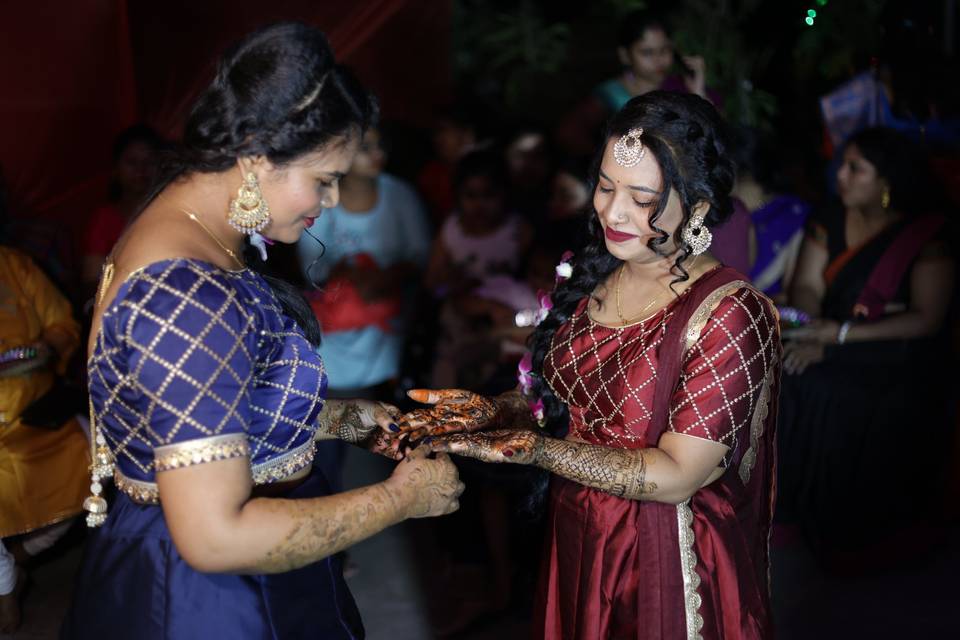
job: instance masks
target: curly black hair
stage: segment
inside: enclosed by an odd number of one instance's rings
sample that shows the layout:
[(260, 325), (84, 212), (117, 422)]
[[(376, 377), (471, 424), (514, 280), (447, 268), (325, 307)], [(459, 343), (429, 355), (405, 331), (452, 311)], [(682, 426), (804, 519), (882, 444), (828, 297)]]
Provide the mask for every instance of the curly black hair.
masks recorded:
[[(711, 103), (695, 95), (656, 91), (631, 99), (609, 122), (604, 140), (617, 139), (632, 129), (643, 127), (641, 140), (647, 151), (653, 155), (659, 165), (662, 181), (662, 194), (649, 218), (649, 224), (659, 235), (649, 241), (649, 248), (662, 255), (666, 255), (664, 246), (670, 239), (669, 234), (656, 226), (667, 205), (671, 191), (676, 193), (682, 208), (683, 219), (675, 234), (677, 250), (672, 270), (676, 277), (674, 284), (688, 280), (689, 276), (683, 266), (691, 251), (680, 239), (680, 233), (698, 202), (710, 205), (704, 219), (708, 227), (722, 224), (732, 213), (731, 193), (735, 176), (735, 166), (725, 125)], [(598, 285), (607, 279), (622, 262), (608, 251), (596, 211), (592, 209), (587, 223), (589, 239), (585, 247), (573, 260), (573, 275), (557, 286), (552, 295), (553, 308), (530, 337), (534, 379), (534, 393), (544, 400), (546, 416), (554, 433), (566, 427), (566, 409), (543, 380), (543, 364), (558, 329), (570, 319), (582, 299), (593, 294)], [(595, 189), (606, 143), (595, 157), (591, 174), (592, 185)]]

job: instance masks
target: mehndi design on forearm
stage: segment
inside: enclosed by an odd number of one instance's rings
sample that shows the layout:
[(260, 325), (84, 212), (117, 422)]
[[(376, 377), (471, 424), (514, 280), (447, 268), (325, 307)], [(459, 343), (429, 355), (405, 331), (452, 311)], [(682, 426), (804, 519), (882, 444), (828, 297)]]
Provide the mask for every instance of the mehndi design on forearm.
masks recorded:
[(650, 456), (646, 456), (642, 450), (631, 450), (617, 449), (596, 445), (577, 443), (551, 438), (544, 438), (545, 442), (543, 446), (542, 452), (534, 464), (542, 468), (589, 487), (595, 488), (615, 496), (630, 499), (638, 499), (657, 490), (656, 482), (646, 482), (646, 474)]
[(284, 538), (273, 547), (253, 569), (260, 573), (279, 573), (299, 568), (345, 549), (356, 542), (403, 519), (403, 511), (391, 491), (380, 484), (356, 490), (365, 494), (348, 500), (343, 493), (340, 503), (333, 511), (317, 509), (312, 500), (285, 500), (267, 499), (267, 505), (292, 521), (292, 526)]
[(658, 490), (657, 483), (646, 481), (647, 466), (654, 457), (639, 450), (626, 450), (550, 438), (537, 431), (527, 430), (498, 430), (489, 432), (453, 435), (431, 439), (428, 446), (435, 451), (444, 451), (477, 459), (486, 462), (527, 464), (534, 465), (579, 483), (623, 498), (638, 499)]
[[(433, 464), (416, 466), (402, 481), (388, 487), (390, 481), (322, 498), (293, 500), (264, 498), (257, 507), (269, 510), (269, 517), (290, 520), (290, 526), (283, 539), (276, 543), (251, 570), (261, 573), (283, 572), (299, 568), (345, 549), (404, 519), (439, 515), (438, 506), (444, 505), (448, 507), (443, 513), (449, 513), (458, 506), (456, 501), (465, 489), (452, 464), (442, 465)], [(328, 508), (320, 508), (320, 501), (331, 503)], [(398, 464), (411, 464), (409, 460)]]

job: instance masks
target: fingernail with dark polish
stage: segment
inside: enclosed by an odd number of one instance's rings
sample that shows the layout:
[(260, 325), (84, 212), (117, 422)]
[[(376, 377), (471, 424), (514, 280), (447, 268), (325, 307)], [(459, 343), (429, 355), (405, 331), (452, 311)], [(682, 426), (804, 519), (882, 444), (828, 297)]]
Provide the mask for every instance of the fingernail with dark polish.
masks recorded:
[(512, 457), (514, 454), (512, 450), (504, 450), (502, 454), (506, 457)]
[(398, 425), (394, 423), (390, 423), (388, 426), (389, 430), (395, 433), (399, 432), (400, 430), (399, 426)]

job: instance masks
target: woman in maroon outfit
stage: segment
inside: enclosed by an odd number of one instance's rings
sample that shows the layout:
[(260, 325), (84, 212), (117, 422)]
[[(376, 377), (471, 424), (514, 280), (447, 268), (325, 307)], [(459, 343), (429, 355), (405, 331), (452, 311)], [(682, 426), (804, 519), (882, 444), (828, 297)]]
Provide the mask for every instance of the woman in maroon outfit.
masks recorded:
[[(740, 274), (721, 265), (705, 251), (710, 241), (709, 227), (723, 222), (732, 210), (729, 195), (735, 175), (720, 120), (710, 103), (696, 96), (653, 92), (631, 100), (612, 120), (596, 175), (590, 245), (574, 260), (572, 276), (553, 291), (553, 308), (532, 337), (532, 377), (522, 381), (527, 397), (516, 391), (491, 400), (461, 391), (421, 392), (413, 396), (436, 404), (408, 415), (402, 426), (415, 438), (430, 433), (429, 447), (492, 462), (533, 464), (551, 472), (548, 533), (534, 622), (538, 638), (763, 638), (771, 635), (768, 577), (768, 544), (774, 485), (774, 427), (781, 346), (773, 305)], [(537, 429), (527, 402), (542, 400), (549, 423), (567, 425), (555, 438)]]

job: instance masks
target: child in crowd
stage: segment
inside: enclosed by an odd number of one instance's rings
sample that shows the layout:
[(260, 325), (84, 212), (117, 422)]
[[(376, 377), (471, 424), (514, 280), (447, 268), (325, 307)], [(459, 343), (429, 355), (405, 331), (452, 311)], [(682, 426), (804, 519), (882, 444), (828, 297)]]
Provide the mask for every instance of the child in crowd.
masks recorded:
[(427, 286), (441, 302), (440, 323), (441, 327), (432, 382), (435, 387), (469, 386), (483, 381), (496, 368), (496, 340), (489, 332), (499, 316), (513, 316), (508, 306), (492, 307), (476, 295), (477, 288), (491, 287), (491, 278), (518, 275), (532, 240), (532, 229), (521, 217), (507, 209), (505, 197), (507, 178), (501, 157), (493, 151), (482, 150), (469, 153), (458, 164), (455, 176), (458, 211), (446, 220), (434, 245), (426, 280)]

